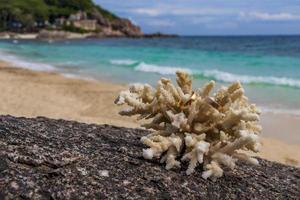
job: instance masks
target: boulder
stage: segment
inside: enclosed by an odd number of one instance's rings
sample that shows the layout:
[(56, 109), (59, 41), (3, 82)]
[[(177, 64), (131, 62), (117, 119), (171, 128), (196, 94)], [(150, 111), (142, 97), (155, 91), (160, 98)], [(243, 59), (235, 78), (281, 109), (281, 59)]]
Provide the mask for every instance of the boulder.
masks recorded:
[(150, 132), (139, 129), (131, 129), (107, 125), (86, 124), (73, 121), (57, 120), (40, 117), (31, 119), (8, 116), (0, 116), (0, 199), (140, 199), (265, 199), (300, 199), (300, 169), (260, 159), (260, 166), (248, 165), (240, 162), (234, 171), (226, 171), (224, 176), (214, 181), (201, 178), (201, 166), (199, 166), (194, 174), (187, 176), (185, 172), (187, 166), (183, 165), (181, 169), (167, 171), (159, 161), (144, 160), (141, 154), (143, 146), (139, 139)]

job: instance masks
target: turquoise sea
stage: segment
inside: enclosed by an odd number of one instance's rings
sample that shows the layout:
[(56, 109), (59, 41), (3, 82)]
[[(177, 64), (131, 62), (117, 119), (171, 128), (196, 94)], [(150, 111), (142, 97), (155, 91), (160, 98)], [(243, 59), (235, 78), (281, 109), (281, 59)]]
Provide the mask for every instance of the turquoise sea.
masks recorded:
[(0, 41), (0, 60), (4, 60), (19, 66), (36, 70), (59, 72), (67, 76), (104, 80), (119, 83), (151, 83), (153, 86), (162, 75), (174, 79), (174, 72), (179, 69), (184, 70), (192, 74), (196, 87), (209, 80), (214, 79), (220, 84), (226, 84), (238, 80), (244, 84), (247, 95), (267, 112), (286, 112), (300, 116), (300, 36), (236, 36), (232, 37), (190, 37), (143, 39), (101, 39), (53, 41), (7, 40)]

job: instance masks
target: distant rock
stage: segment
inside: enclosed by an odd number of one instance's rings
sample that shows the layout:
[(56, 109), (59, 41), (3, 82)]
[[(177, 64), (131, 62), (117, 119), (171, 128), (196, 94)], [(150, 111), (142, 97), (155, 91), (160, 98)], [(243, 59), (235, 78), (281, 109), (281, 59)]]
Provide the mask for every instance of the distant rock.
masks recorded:
[(46, 119), (42, 117), (31, 119), (8, 116), (0, 116), (0, 199), (140, 199), (265, 199), (300, 199), (300, 169), (260, 159), (260, 166), (256, 166), (239, 163), (235, 170), (226, 171), (224, 176), (214, 181), (202, 179), (200, 169), (190, 176), (185, 175), (186, 166), (176, 170), (167, 170), (157, 161), (144, 160), (141, 154), (143, 146), (139, 139), (150, 132), (139, 129), (131, 129), (106, 125), (85, 124), (71, 121)]
[(134, 25), (130, 20), (126, 19), (116, 19), (111, 22), (111, 26), (112, 30), (118, 30), (124, 34), (124, 36), (131, 37), (140, 37), (144, 35), (139, 26)]
[(146, 34), (145, 33), (143, 37), (146, 38), (170, 38), (179, 37), (178, 35), (174, 34), (165, 34), (158, 32), (159, 33)]
[(102, 15), (97, 9), (93, 9), (93, 10), (90, 15), (91, 15), (91, 18), (97, 20), (98, 25), (102, 27), (104, 26), (105, 27), (109, 27), (110, 25), (110, 24), (109, 20)]
[[(43, 31), (38, 38), (46, 36), (50, 36), (56, 39), (68, 38), (70, 34), (61, 31), (77, 33), (84, 33), (88, 32), (97, 36), (97, 34), (108, 37), (141, 37), (143, 34), (139, 26), (134, 25), (130, 20), (121, 18), (109, 11), (96, 4), (91, 0), (79, 0), (73, 1), (57, 0), (53, 1), (35, 0), (34, 4), (29, 2), (20, 0), (21, 3), (17, 3), (9, 1), (0, 2), (0, 9), (5, 10), (5, 12), (0, 12), (0, 19), (3, 19), (0, 25), (0, 30), (2, 30), (16, 33), (17, 35), (21, 35), (25, 33), (37, 33), (45, 29), (49, 30), (53, 30), (53, 33)], [(11, 39), (12, 35), (1, 34), (0, 38), (4, 38)], [(16, 12), (16, 10), (26, 10), (26, 12)], [(37, 14), (35, 13), (43, 13), (44, 15)], [(44, 12), (48, 10), (50, 12)], [(103, 32), (104, 29), (107, 32)]]
[[(13, 2), (5, 3), (6, 2), (0, 3), (0, 8), (8, 6), (11, 8), (7, 10), (9, 17), (0, 13), (0, 17), (7, 20), (0, 24), (0, 29), (7, 31), (0, 34), (0, 39), (63, 39), (101, 38), (106, 37), (122, 37), (139, 38), (176, 37), (176, 35), (159, 33), (149, 34), (144, 34), (139, 26), (134, 24), (128, 19), (119, 17), (98, 5), (94, 4), (92, 0), (70, 1), (63, 1), (64, 9), (61, 9), (61, 1), (49, 1), (37, 0), (38, 5), (32, 5), (28, 2), (25, 1), (21, 4), (13, 4)], [(47, 8), (52, 11), (48, 13), (42, 19), (36, 16), (36, 13), (44, 12), (42, 8)], [(15, 12), (15, 10), (21, 10), (25, 8), (30, 12), (25, 16), (25, 14), (21, 12)]]

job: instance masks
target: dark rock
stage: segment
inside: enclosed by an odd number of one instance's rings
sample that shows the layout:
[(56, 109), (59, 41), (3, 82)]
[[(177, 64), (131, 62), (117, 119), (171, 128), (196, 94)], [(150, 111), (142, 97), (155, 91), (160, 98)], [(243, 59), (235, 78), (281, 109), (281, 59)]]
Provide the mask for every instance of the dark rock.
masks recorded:
[(112, 30), (117, 30), (125, 34), (125, 36), (130, 37), (142, 37), (144, 35), (141, 30), (139, 26), (133, 24), (130, 20), (126, 19), (116, 19), (111, 22), (111, 26)]
[(91, 14), (90, 19), (94, 19), (97, 20), (97, 24), (101, 26), (107, 27), (110, 26), (109, 20), (102, 15), (97, 9), (93, 9), (91, 13), (90, 12), (90, 16)]
[(178, 35), (174, 34), (166, 34), (158, 32), (159, 33), (146, 34), (145, 33), (143, 37), (146, 38), (171, 38), (178, 37)]
[(226, 171), (224, 176), (214, 181), (201, 179), (201, 168), (194, 173), (188, 177), (185, 173), (186, 165), (181, 169), (167, 171), (158, 161), (152, 161), (144, 160), (141, 155), (143, 146), (138, 140), (148, 132), (143, 130), (124, 128), (106, 125), (87, 124), (62, 120), (53, 120), (41, 117), (33, 119), (17, 118), (10, 116), (0, 116), (0, 199), (273, 199), (300, 199), (300, 169), (260, 159), (261, 166), (255, 166), (239, 163), (235, 171)]

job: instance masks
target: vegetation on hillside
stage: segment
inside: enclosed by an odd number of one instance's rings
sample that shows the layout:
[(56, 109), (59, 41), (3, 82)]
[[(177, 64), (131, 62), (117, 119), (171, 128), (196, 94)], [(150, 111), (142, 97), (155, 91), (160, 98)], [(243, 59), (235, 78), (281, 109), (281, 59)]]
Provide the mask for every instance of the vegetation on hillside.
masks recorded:
[(31, 31), (32, 30), (37, 29), (38, 26), (44, 26), (45, 22), (53, 24), (57, 18), (64, 17), (68, 17), (73, 14), (79, 11), (83, 11), (87, 13), (88, 16), (93, 12), (97, 11), (102, 14), (103, 17), (109, 20), (119, 19), (119, 18), (115, 15), (95, 4), (90, 0), (0, 0), (0, 31), (13, 30)]

